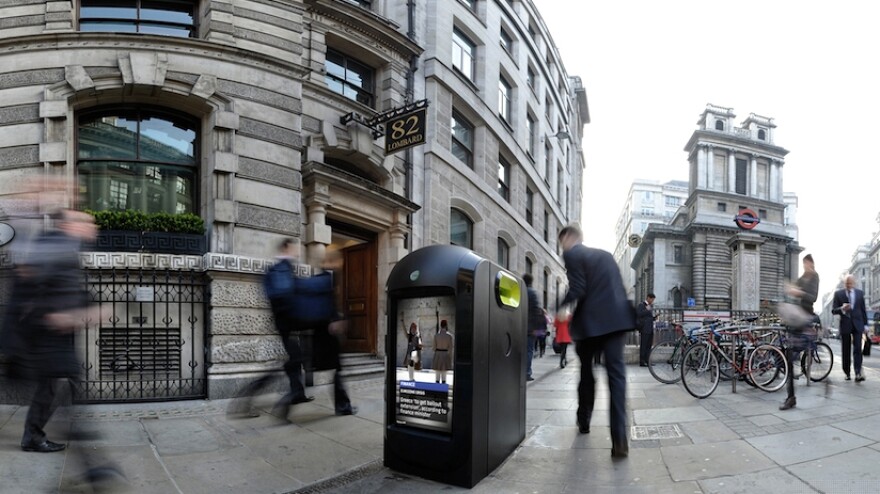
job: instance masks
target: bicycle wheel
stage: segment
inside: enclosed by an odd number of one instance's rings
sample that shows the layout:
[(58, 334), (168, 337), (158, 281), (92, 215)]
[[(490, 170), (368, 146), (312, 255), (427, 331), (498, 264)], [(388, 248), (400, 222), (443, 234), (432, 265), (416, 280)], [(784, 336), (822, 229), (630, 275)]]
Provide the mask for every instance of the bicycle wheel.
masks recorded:
[[(812, 355), (812, 361), (809, 374), (811, 381), (816, 382), (821, 381), (829, 375), (833, 365), (834, 355), (829, 345), (823, 342), (816, 342), (816, 348), (810, 351)], [(804, 351), (801, 360), (801, 367), (804, 373), (807, 374), (807, 360), (808, 352)]]
[(679, 341), (672, 341), (668, 342), (662, 342), (654, 345), (650, 351), (648, 359), (648, 365), (649, 371), (653, 377), (661, 383), (672, 384), (678, 382), (681, 378), (680, 367), (684, 351), (687, 347)]
[(697, 398), (704, 398), (709, 396), (716, 390), (720, 377), (720, 372), (717, 358), (711, 346), (705, 343), (692, 345), (684, 354), (681, 370), (681, 376), (685, 389), (693, 396)]
[(753, 351), (749, 357), (748, 365), (748, 369), (751, 381), (760, 389), (770, 392), (780, 390), (785, 384), (787, 373), (787, 363), (784, 353), (777, 347), (770, 345), (761, 345)]

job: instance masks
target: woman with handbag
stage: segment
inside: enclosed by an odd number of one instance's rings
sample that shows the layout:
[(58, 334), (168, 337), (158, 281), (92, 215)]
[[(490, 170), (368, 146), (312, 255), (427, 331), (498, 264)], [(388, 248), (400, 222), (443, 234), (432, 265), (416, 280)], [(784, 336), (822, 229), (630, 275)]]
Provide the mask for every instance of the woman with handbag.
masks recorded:
[(567, 359), (566, 357), (568, 345), (572, 342), (569, 332), (569, 325), (571, 318), (571, 314), (567, 307), (559, 311), (554, 322), (556, 333), (554, 339), (554, 345), (560, 345), (560, 368), (565, 368), (567, 364)]

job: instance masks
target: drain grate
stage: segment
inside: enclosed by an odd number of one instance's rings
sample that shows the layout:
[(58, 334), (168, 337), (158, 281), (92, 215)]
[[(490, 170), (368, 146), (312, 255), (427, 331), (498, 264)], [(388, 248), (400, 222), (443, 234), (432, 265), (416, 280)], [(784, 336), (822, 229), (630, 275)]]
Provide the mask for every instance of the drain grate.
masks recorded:
[(671, 425), (639, 426), (632, 426), (631, 431), (631, 436), (632, 440), (649, 440), (670, 439), (674, 439), (683, 437), (683, 434), (677, 425)]

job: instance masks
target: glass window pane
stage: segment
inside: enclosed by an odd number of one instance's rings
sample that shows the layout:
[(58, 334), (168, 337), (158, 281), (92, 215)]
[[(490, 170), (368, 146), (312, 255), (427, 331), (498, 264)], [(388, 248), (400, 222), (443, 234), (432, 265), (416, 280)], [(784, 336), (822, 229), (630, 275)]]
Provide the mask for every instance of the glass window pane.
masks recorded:
[(345, 79), (345, 75), (344, 58), (339, 54), (330, 50), (327, 51), (325, 62), (325, 68), (328, 74), (334, 75), (341, 79)]
[(137, 140), (137, 120), (122, 116), (105, 116), (81, 121), (79, 129), (78, 158), (131, 159), (137, 158), (136, 144)]
[(472, 223), (469, 218), (459, 211), (454, 209), (450, 212), (450, 241), (452, 244), (462, 246), (468, 248), (472, 248)]
[(140, 158), (144, 160), (190, 164), (195, 165), (194, 149), (196, 133), (194, 129), (187, 128), (163, 118), (152, 116), (141, 121), (140, 132), (141, 137), (140, 144)]
[(190, 2), (175, 2), (171, 1), (143, 0), (141, 7), (141, 19), (189, 25), (194, 25), (193, 14), (194, 3)]
[(133, 33), (137, 32), (137, 26), (133, 23), (124, 23), (113, 21), (104, 22), (96, 21), (82, 21), (80, 24), (80, 31), (85, 32), (105, 32), (128, 33)]
[(137, 8), (135, 0), (105, 0), (101, 1), (97, 0), (82, 0), (80, 11), (80, 19), (95, 18), (118, 19), (137, 19)]
[(146, 34), (151, 34), (164, 36), (183, 37), (191, 37), (191, 30), (186, 27), (179, 27), (163, 25), (145, 24), (141, 24), (139, 27), (139, 32)]

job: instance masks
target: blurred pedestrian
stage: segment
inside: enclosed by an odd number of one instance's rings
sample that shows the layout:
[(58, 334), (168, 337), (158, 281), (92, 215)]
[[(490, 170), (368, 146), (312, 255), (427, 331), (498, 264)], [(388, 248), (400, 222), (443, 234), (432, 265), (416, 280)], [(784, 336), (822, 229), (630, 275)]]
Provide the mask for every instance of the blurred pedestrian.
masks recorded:
[(546, 334), (546, 320), (537, 293), (532, 286), (533, 278), (531, 274), (527, 273), (523, 275), (523, 279), (527, 287), (528, 309), (527, 324), (527, 358), (526, 381), (534, 381), (532, 373), (532, 363), (537, 342), (537, 334), (542, 331)]
[(311, 361), (313, 370), (333, 370), (334, 407), (336, 415), (355, 415), (358, 409), (352, 405), (341, 375), (341, 339), (344, 335), (347, 327), (347, 321), (337, 308), (337, 274), (342, 274), (343, 260), (340, 252), (335, 250), (327, 252), (322, 260), (320, 270), (311, 276), (295, 279), (295, 298), (298, 309), (295, 324), (300, 331), (310, 329), (314, 332)]
[(789, 328), (788, 343), (785, 348), (787, 363), (786, 376), (787, 396), (785, 401), (778, 409), (787, 410), (796, 407), (796, 399), (794, 387), (794, 363), (802, 351), (807, 351), (815, 338), (811, 326), (814, 322), (818, 322), (818, 318), (813, 311), (813, 305), (818, 296), (819, 282), (819, 276), (815, 269), (813, 257), (809, 254), (804, 257), (802, 262), (804, 272), (794, 285), (786, 286), (786, 292), (789, 296), (798, 298), (800, 310), (808, 323)]
[[(312, 401), (314, 397), (306, 395), (302, 377), (303, 362), (304, 358), (296, 326), (297, 308), (294, 289), (295, 265), (300, 248), (293, 239), (285, 238), (279, 244), (275, 263), (269, 268), (263, 279), (264, 290), (270, 303), (275, 326), (288, 357), (284, 365), (284, 370), (288, 378), (290, 390), (274, 407), (273, 414), (286, 421), (291, 406)], [(234, 418), (247, 417), (255, 417), (260, 414), (252, 407), (253, 396), (266, 387), (273, 379), (273, 374), (267, 374), (246, 385), (230, 405), (227, 413)]]
[(636, 328), (634, 307), (627, 298), (621, 275), (613, 256), (605, 251), (586, 247), (582, 243), (582, 233), (578, 227), (569, 225), (563, 228), (558, 235), (567, 272), (569, 289), (559, 306), (575, 306), (569, 330), (582, 366), (578, 394), (577, 425), (580, 433), (589, 433), (595, 397), (595, 380), (591, 363), (596, 352), (603, 351), (610, 392), (609, 415), (612, 447), (611, 452), (612, 457), (619, 458), (628, 456), (626, 405), (626, 371), (623, 355), (626, 333)]
[(653, 341), (654, 323), (655, 317), (653, 311), (653, 303), (656, 298), (653, 293), (648, 293), (646, 300), (639, 303), (636, 310), (637, 323), (640, 331), (640, 367), (648, 367), (648, 357)]
[(567, 349), (571, 341), (569, 330), (569, 326), (571, 318), (571, 313), (567, 307), (564, 307), (560, 310), (558, 310), (554, 323), (556, 330), (554, 344), (558, 344), (560, 347), (560, 368), (565, 368), (567, 364)]
[[(31, 380), (35, 385), (33, 398), (25, 418), (21, 449), (27, 452), (51, 453), (66, 450), (66, 444), (49, 440), (45, 428), (60, 404), (71, 405), (77, 388), (81, 367), (77, 357), (74, 337), (76, 332), (99, 318), (99, 311), (91, 304), (80, 263), (80, 254), (84, 245), (95, 241), (97, 229), (92, 215), (71, 209), (61, 209), (52, 215), (53, 229), (39, 236), (16, 268), (13, 299), (15, 306), (8, 312), (4, 325), (4, 349), (12, 359), (15, 376)], [(73, 457), (84, 466), (82, 481), (87, 482), (93, 491), (122, 488), (126, 478), (111, 462), (94, 468), (98, 456), (79, 454)], [(75, 422), (69, 426), (69, 439), (86, 436)]]

